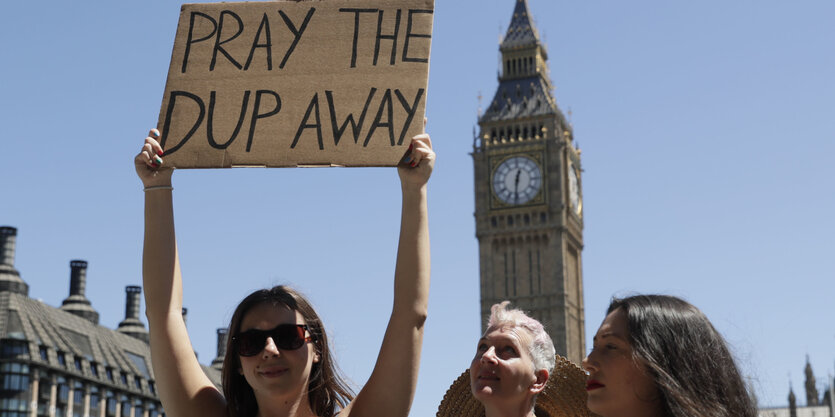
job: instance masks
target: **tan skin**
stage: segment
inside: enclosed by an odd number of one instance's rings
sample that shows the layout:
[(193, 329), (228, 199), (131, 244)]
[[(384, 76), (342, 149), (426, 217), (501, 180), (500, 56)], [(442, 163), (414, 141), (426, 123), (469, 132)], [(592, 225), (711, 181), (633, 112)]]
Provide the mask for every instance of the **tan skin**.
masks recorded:
[[(311, 341), (296, 350), (285, 350), (278, 348), (272, 338), (267, 338), (266, 345), (259, 354), (247, 357), (240, 356), (241, 367), (237, 371), (244, 376), (252, 388), (258, 403), (265, 405), (259, 409), (262, 415), (279, 415), (283, 409), (298, 414), (309, 403), (306, 387), (313, 363), (320, 361), (314, 345)], [(281, 324), (306, 324), (300, 313), (286, 307), (269, 304), (260, 304), (253, 307), (242, 319), (241, 330), (246, 331), (251, 329), (270, 330)]]
[(602, 417), (647, 417), (662, 416), (662, 406), (660, 402), (660, 394), (654, 380), (645, 367), (634, 360), (626, 313), (619, 307), (607, 315), (593, 339), (593, 349), (582, 362), (583, 368), (588, 372), (587, 387), (589, 409)]
[(533, 407), (534, 397), (545, 388), (549, 375), (546, 369), (534, 370), (534, 364), (528, 348), (533, 339), (528, 332), (516, 327), (505, 326), (497, 328), (489, 328), (483, 337), (479, 340), (475, 356), (470, 365), (470, 382), (473, 395), (485, 406), (485, 417), (535, 417)]
[[(412, 138), (409, 154), (410, 163), (398, 166), (402, 196), (401, 226), (394, 280), (394, 301), (392, 311), (377, 361), (371, 375), (354, 400), (338, 414), (342, 417), (407, 417), (416, 387), (424, 325), (427, 314), (430, 268), (427, 198), (427, 183), (433, 169), (435, 158), (430, 137), (425, 133)], [(222, 395), (205, 375), (195, 357), (182, 317), (182, 280), (175, 239), (172, 190), (157, 188), (145, 192), (145, 235), (143, 255), (143, 280), (150, 334), (152, 359), (160, 398), (168, 416), (220, 417), (226, 415), (225, 402)], [(315, 417), (304, 394), (310, 365), (317, 360), (310, 343), (296, 351), (282, 352), (270, 339), (258, 358), (241, 358), (241, 372), (262, 390), (256, 394), (260, 417)], [(135, 161), (136, 172), (145, 187), (171, 186), (172, 170), (164, 165), (158, 130), (152, 129)], [(292, 312), (256, 308), (260, 314), (249, 313), (243, 318), (242, 331), (250, 328), (269, 329), (280, 323), (301, 319)], [(283, 377), (265, 380), (285, 382), (275, 384), (259, 382), (257, 375), (259, 365), (268, 368), (273, 365), (295, 370), (303, 363), (301, 379), (288, 385)]]

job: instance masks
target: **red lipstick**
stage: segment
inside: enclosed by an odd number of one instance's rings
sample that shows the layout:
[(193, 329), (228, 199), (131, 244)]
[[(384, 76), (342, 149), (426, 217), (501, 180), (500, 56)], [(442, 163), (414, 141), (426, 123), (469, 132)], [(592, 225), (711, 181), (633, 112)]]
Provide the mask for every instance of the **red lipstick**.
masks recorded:
[(592, 379), (588, 380), (587, 379), (586, 388), (587, 391), (591, 391), (596, 389), (605, 387), (605, 385), (596, 380)]

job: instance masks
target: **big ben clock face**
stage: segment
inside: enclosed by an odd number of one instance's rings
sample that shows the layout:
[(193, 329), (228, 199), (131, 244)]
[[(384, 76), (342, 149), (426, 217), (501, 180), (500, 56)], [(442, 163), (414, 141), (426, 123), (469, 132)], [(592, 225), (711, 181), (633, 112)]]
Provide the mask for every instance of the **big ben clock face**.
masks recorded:
[(542, 186), (542, 174), (539, 165), (532, 159), (526, 156), (515, 156), (505, 160), (495, 169), (492, 180), (493, 190), (498, 199), (507, 204), (512, 205), (519, 205), (528, 203), (539, 193)]

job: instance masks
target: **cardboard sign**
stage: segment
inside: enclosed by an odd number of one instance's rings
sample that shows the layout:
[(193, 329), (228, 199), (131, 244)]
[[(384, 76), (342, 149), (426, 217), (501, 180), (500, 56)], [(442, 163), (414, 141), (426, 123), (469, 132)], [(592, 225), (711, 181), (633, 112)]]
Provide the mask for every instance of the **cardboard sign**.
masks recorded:
[(434, 7), (434, 0), (329, 0), (194, 4), (183, 4), (158, 123), (167, 166), (182, 168), (208, 168), (246, 166), (286, 167), (291, 166), (395, 166), (404, 155), (412, 136), (422, 133), (426, 99)]

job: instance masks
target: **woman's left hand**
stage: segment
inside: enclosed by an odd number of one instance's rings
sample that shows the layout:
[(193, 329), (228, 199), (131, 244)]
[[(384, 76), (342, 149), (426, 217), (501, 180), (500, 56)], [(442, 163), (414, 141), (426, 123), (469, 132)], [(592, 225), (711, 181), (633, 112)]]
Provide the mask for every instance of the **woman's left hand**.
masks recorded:
[(432, 144), (429, 134), (423, 133), (413, 137), (411, 141), (405, 162), (398, 165), (398, 172), (401, 180), (401, 184), (405, 187), (422, 187), (427, 183), (431, 175), (436, 157), (435, 153), (432, 149)]

